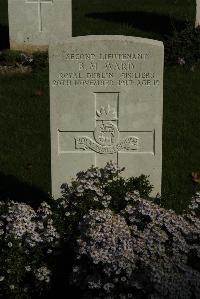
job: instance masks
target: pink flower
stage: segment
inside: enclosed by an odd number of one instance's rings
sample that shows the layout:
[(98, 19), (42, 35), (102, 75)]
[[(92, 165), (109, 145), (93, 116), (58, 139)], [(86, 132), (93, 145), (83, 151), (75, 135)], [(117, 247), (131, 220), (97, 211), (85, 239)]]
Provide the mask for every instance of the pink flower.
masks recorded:
[(178, 64), (183, 65), (186, 63), (184, 58), (178, 57), (178, 61), (177, 59)]

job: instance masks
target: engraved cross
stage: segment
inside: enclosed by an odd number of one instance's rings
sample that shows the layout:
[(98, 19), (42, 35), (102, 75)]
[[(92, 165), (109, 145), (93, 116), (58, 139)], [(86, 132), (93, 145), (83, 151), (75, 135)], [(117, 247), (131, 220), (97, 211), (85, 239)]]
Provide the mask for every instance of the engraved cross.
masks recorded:
[(99, 92), (95, 93), (95, 102), (94, 106), (95, 110), (94, 127), (92, 131), (72, 131), (58, 130), (58, 154), (73, 154), (77, 153), (94, 154), (94, 166), (98, 166), (111, 160), (115, 161), (118, 166), (119, 160), (119, 154), (144, 153), (149, 153), (155, 155), (155, 131), (153, 130), (142, 131), (126, 130), (119, 130), (119, 123), (120, 118), (119, 114), (119, 92)]
[(42, 4), (52, 4), (53, 2), (53, 0), (26, 0), (26, 3), (31, 4), (37, 4), (38, 6), (38, 18), (39, 32), (42, 32), (43, 28), (42, 17)]

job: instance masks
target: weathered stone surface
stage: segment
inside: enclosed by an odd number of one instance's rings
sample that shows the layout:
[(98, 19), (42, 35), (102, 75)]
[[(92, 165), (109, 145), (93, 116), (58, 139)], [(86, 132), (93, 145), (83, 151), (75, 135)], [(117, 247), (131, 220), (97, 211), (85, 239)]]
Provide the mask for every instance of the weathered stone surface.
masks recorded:
[(196, 20), (195, 24), (196, 28), (198, 26), (200, 26), (200, 0), (196, 0)]
[(55, 42), (63, 42), (67, 37), (71, 37), (72, 33), (72, 15), (71, 0), (8, 0), (9, 23), (10, 41), (10, 45), (11, 49), (30, 51), (41, 50), (46, 50), (48, 47), (50, 41)]
[(138, 176), (142, 174), (150, 175), (150, 180), (155, 187), (154, 194), (161, 191), (162, 149), (162, 121), (163, 99), (163, 71), (164, 51), (162, 42), (147, 39), (119, 36), (88, 36), (70, 38), (65, 44), (51, 45), (49, 54), (50, 64), (50, 96), (51, 114), (52, 192), (54, 196), (58, 195), (62, 183), (70, 180), (78, 171), (86, 169), (92, 165), (104, 166), (107, 161), (113, 160), (126, 168), (125, 176)]

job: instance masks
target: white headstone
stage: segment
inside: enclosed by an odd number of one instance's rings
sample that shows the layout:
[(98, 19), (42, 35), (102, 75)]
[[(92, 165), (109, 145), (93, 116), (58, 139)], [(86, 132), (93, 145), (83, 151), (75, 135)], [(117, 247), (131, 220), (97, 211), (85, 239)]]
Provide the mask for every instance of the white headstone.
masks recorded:
[(50, 41), (55, 42), (61, 42), (72, 36), (72, 15), (71, 0), (8, 0), (9, 25), (10, 39), (10, 48), (18, 50), (46, 50), (48, 46)]
[(58, 197), (61, 184), (70, 180), (79, 170), (85, 170), (92, 165), (103, 167), (107, 161), (115, 161), (120, 166), (126, 168), (124, 175), (128, 176), (150, 175), (150, 181), (155, 186), (154, 194), (161, 191), (162, 151), (162, 121), (163, 99), (163, 72), (164, 48), (161, 42), (147, 39), (119, 36), (88, 36), (70, 38), (66, 43), (58, 45), (51, 45), (49, 54), (50, 64), (50, 90), (51, 124), (51, 150), (52, 172), (52, 194)]
[(196, 0), (196, 20), (195, 25), (196, 27), (200, 26), (200, 0)]

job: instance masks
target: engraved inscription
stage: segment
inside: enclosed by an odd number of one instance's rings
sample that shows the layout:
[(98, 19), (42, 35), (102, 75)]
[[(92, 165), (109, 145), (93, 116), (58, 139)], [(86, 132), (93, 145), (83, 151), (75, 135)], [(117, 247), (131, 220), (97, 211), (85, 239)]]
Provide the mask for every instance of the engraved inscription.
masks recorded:
[(61, 57), (64, 62), (67, 60), (74, 72), (68, 72), (62, 71), (52, 80), (52, 86), (57, 87), (61, 86), (70, 87), (104, 87), (104, 88), (116, 86), (121, 87), (126, 87), (147, 88), (151, 87), (156, 88), (160, 86), (160, 77), (148, 67), (148, 62), (151, 58), (151, 54), (143, 52), (127, 53), (78, 53), (74, 52), (72, 53), (62, 52)]
[(38, 22), (39, 32), (42, 32), (43, 30), (42, 15), (42, 4), (52, 4), (53, 2), (53, 0), (26, 0), (26, 3), (31, 4), (37, 4), (38, 6)]

